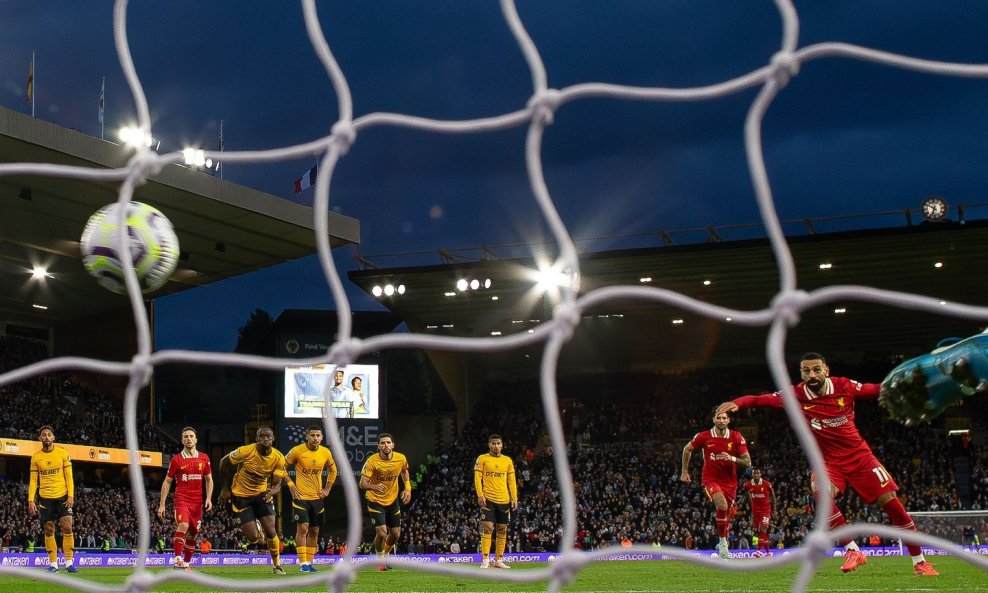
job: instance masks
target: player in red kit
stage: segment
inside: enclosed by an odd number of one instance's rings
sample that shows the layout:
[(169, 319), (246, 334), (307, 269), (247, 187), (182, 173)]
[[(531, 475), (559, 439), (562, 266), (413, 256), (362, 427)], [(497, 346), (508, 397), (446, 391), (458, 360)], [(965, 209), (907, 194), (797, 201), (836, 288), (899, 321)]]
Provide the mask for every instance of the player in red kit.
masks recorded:
[[(811, 352), (803, 355), (800, 360), (801, 383), (793, 388), (802, 412), (821, 451), (835, 501), (849, 485), (859, 494), (864, 502), (877, 504), (889, 517), (894, 526), (915, 531), (915, 524), (896, 495), (898, 488), (892, 477), (877, 459), (857, 429), (855, 422), (855, 400), (877, 398), (880, 392), (880, 384), (861, 383), (842, 377), (832, 377), (823, 355)], [(742, 408), (759, 407), (783, 408), (782, 392), (772, 394), (741, 397), (720, 405), (717, 411), (732, 412)], [(845, 547), (843, 572), (849, 572), (866, 563), (867, 559), (852, 539), (838, 542)], [(913, 561), (915, 575), (934, 576), (939, 574), (930, 563), (925, 560), (919, 545), (910, 543), (906, 545)], [(835, 503), (829, 521), (831, 530), (845, 523), (845, 518)], [(816, 493), (815, 476), (810, 485)]]
[(761, 556), (763, 548), (765, 557), (771, 555), (768, 532), (773, 508), (775, 504), (775, 496), (772, 484), (763, 478), (761, 469), (752, 468), (752, 479), (744, 482), (743, 487), (748, 492), (752, 513), (752, 526), (757, 532), (757, 539), (756, 556)]
[(741, 433), (729, 429), (730, 418), (727, 413), (716, 411), (713, 417), (714, 428), (699, 433), (683, 448), (681, 482), (690, 483), (689, 462), (694, 449), (703, 449), (702, 483), (707, 497), (714, 503), (717, 529), (719, 541), (716, 547), (721, 558), (729, 558), (727, 538), (737, 490), (737, 466), (746, 467), (752, 465), (746, 442)]
[(195, 548), (196, 536), (201, 525), (204, 505), (204, 487), (205, 489), (205, 511), (211, 510), (213, 485), (210, 460), (206, 454), (196, 450), (197, 436), (195, 429), (191, 427), (184, 427), (181, 433), (183, 451), (171, 458), (167, 474), (162, 486), (157, 514), (160, 519), (165, 520), (165, 504), (172, 482), (176, 483), (173, 505), (176, 524), (173, 541), (175, 555), (174, 568), (191, 571), (190, 562)]

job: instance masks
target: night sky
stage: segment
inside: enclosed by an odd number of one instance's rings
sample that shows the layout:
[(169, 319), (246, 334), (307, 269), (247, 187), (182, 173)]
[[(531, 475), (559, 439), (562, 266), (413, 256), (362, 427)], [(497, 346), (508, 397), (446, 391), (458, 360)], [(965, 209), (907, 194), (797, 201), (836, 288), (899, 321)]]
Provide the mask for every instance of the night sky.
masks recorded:
[[(939, 194), (952, 204), (988, 204), (988, 81), (917, 74), (841, 57), (807, 62), (769, 108), (763, 127), (765, 159), (780, 217), (785, 221), (917, 208), (925, 195)], [(339, 115), (335, 93), (306, 36), (300, 5), (289, 1), (133, 1), (128, 9), (128, 40), (164, 153), (191, 144), (216, 149), (222, 119), (226, 151), (268, 149), (326, 136)], [(546, 131), (542, 153), (547, 184), (561, 216), (574, 238), (611, 237), (688, 228), (760, 222), (744, 152), (743, 123), (757, 88), (725, 98), (679, 103), (590, 98), (563, 105)], [(384, 126), (365, 130), (339, 164), (331, 185), (330, 208), (360, 220), (363, 256), (536, 242), (549, 236), (532, 195), (524, 163), (525, 126), (485, 134), (445, 135)], [(467, 119), (492, 116), (523, 108), (532, 94), (531, 74), (494, 1), (318, 2), (322, 26), (352, 91), (355, 117), (374, 112), (394, 112), (440, 119)], [(782, 42), (782, 21), (773, 1), (596, 1), (531, 0), (518, 2), (518, 11), (545, 63), (550, 89), (592, 81), (669, 88), (702, 87), (738, 77), (768, 64)], [(36, 117), (99, 137), (97, 107), (102, 77), (106, 77), (106, 131), (109, 139), (121, 125), (134, 122), (136, 112), (113, 46), (111, 1), (0, 1), (0, 106), (30, 114), (24, 90), (32, 51), (36, 51)], [(933, 60), (988, 64), (988, 2), (832, 1), (795, 2), (801, 20), (799, 47), (833, 40)], [(231, 351), (240, 327), (256, 307), (277, 316), (284, 308), (335, 308), (314, 257), (157, 301), (157, 347)], [(288, 199), (312, 204), (312, 190), (293, 195), (291, 184), (316, 162), (316, 156), (273, 164), (225, 166), (223, 178)], [(819, 223), (820, 230), (904, 223), (898, 216)], [(592, 251), (628, 245), (626, 238), (581, 243)], [(432, 258), (381, 258), (384, 266), (441, 262)], [(351, 248), (335, 255), (342, 274), (353, 267)], [(370, 299), (356, 298), (357, 310), (376, 306)], [(970, 218), (985, 217), (977, 208), (969, 208)]]

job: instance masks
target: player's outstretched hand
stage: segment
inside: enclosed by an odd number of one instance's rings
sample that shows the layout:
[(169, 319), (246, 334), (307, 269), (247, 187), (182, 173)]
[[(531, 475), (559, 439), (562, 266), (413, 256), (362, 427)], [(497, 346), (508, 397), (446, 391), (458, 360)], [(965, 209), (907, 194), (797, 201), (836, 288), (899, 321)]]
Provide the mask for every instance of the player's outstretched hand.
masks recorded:
[(962, 340), (953, 339), (941, 341), (941, 346), (931, 352), (904, 362), (893, 369), (881, 384), (880, 405), (885, 407), (891, 418), (908, 426), (933, 420), (947, 408), (966, 396), (988, 390), (988, 333), (982, 333)]

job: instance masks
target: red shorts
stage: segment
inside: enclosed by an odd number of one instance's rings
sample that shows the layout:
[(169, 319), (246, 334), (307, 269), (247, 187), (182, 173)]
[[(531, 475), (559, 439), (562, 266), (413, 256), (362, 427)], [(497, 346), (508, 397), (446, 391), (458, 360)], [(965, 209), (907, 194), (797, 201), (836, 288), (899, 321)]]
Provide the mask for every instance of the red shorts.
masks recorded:
[(733, 486), (725, 484), (721, 484), (714, 482), (708, 482), (703, 484), (704, 490), (709, 499), (712, 501), (715, 494), (719, 492), (719, 493), (723, 494), (729, 506), (734, 507), (737, 490), (736, 482)]
[[(827, 461), (826, 466), (828, 477), (842, 495), (848, 486), (858, 493), (864, 502), (870, 504), (875, 502), (881, 495), (891, 492), (896, 492), (898, 487), (891, 475), (873, 455), (866, 454), (842, 463), (833, 463)], [(815, 473), (811, 481), (815, 487), (816, 479)]]
[(191, 502), (175, 501), (174, 505), (175, 509), (175, 518), (177, 523), (188, 523), (190, 533), (198, 533), (201, 526), (203, 511), (203, 507), (201, 502)]
[(765, 531), (769, 528), (771, 516), (771, 509), (753, 509), (752, 512), (753, 522), (753, 526), (761, 531)]

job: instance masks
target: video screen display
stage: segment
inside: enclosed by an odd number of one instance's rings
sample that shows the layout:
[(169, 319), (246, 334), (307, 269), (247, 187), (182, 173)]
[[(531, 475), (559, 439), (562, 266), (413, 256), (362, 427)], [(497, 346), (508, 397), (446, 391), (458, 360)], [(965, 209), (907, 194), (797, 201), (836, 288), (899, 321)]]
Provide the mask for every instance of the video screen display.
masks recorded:
[(379, 419), (379, 365), (350, 364), (340, 368), (330, 365), (306, 366), (288, 366), (285, 371), (285, 383), (284, 414), (286, 418), (321, 418), (331, 416), (338, 418)]

